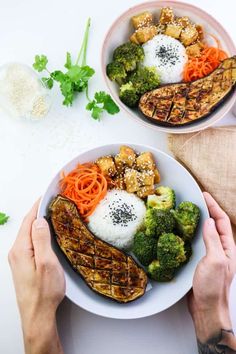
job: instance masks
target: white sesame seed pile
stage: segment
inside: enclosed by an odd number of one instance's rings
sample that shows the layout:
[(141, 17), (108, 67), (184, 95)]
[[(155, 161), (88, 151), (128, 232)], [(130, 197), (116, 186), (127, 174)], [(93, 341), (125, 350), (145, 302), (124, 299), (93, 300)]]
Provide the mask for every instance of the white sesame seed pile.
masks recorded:
[(0, 106), (12, 116), (19, 118), (29, 118), (36, 119), (43, 118), (48, 112), (50, 105), (49, 97), (43, 85), (31, 68), (25, 65), (17, 63), (13, 63), (2, 67), (0, 71)]

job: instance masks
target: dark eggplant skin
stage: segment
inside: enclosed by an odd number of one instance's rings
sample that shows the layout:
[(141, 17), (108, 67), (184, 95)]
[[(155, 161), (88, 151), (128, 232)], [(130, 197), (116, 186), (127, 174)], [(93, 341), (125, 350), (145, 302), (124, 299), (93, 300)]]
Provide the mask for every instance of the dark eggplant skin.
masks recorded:
[[(207, 118), (225, 102), (230, 97), (235, 94), (236, 82), (236, 56), (225, 59), (217, 69), (207, 76), (189, 83), (183, 83), (183, 82), (171, 84), (163, 85), (156, 89), (146, 93), (140, 98), (139, 105), (139, 109), (143, 115), (143, 120), (159, 125), (169, 127), (180, 127), (193, 124), (193, 123)], [(194, 87), (198, 85), (203, 85), (206, 83), (210, 83), (213, 85), (220, 85), (223, 87), (218, 87), (216, 91), (212, 88), (209, 92), (205, 92), (199, 88), (198, 93), (198, 97), (196, 97), (196, 101), (198, 108), (189, 110), (186, 109), (186, 105), (192, 100), (188, 96), (188, 92)], [(177, 94), (180, 98), (185, 99), (185, 105), (180, 106), (183, 114), (181, 118), (174, 121), (168, 121), (169, 117), (173, 110), (175, 94), (174, 92), (181, 86), (185, 91), (183, 96)], [(155, 102), (162, 102), (164, 101), (169, 103), (169, 110), (166, 114), (166, 118), (162, 119), (158, 119), (158, 117), (153, 117), (158, 107)], [(220, 94), (222, 96), (218, 101), (213, 104), (206, 105), (206, 98), (211, 103), (211, 98)], [(172, 97), (162, 97), (160, 93), (164, 90), (168, 90), (172, 91)], [(186, 112), (196, 116), (196, 118), (190, 119), (192, 120), (185, 119)], [(201, 110), (201, 104), (204, 105), (203, 113), (197, 118), (199, 107)], [(147, 114), (144, 111), (148, 109), (147, 102), (153, 110)], [(163, 114), (159, 107), (160, 114)]]
[[(51, 202), (48, 207), (46, 219), (48, 220), (50, 227), (51, 233), (55, 239), (60, 250), (67, 262), (70, 266), (84, 281), (89, 288), (98, 294), (104, 297), (109, 300), (110, 299), (122, 304), (137, 300), (139, 298), (145, 294), (147, 283), (147, 276), (145, 272), (135, 261), (131, 256), (113, 246), (106, 242), (101, 240), (96, 236), (86, 227), (81, 219), (78, 220), (82, 223), (82, 228), (85, 227), (89, 234), (89, 237), (93, 238), (94, 242), (99, 242), (99, 248), (103, 243), (106, 249), (110, 249), (114, 251), (117, 257), (123, 257), (127, 260), (128, 264), (133, 264), (140, 273), (141, 278), (140, 279), (144, 280), (143, 285), (142, 291), (136, 297), (132, 298), (128, 298), (118, 299), (118, 298), (106, 295), (97, 289), (92, 286), (92, 282), (89, 282), (83, 274), (79, 271), (79, 267), (72, 263), (68, 256), (65, 252), (65, 247), (63, 247), (63, 239), (61, 239), (61, 234), (59, 237), (54, 227), (55, 225), (55, 220), (53, 220), (53, 204), (59, 199), (67, 204), (70, 203), (72, 207), (76, 210), (79, 216), (78, 210), (75, 204), (70, 200), (60, 195), (56, 196)], [(92, 271), (97, 270), (102, 271), (102, 269), (94, 267)], [(86, 258), (86, 252), (85, 254)], [(122, 286), (122, 284), (119, 285)]]
[(169, 127), (169, 128), (174, 127), (176, 128), (185, 126), (189, 126), (196, 122), (198, 122), (206, 119), (214, 112), (232, 96), (235, 94), (236, 94), (236, 85), (235, 83), (231, 90), (222, 100), (223, 101), (218, 102), (218, 104), (213, 107), (210, 112), (206, 114), (195, 120), (191, 121), (181, 124), (174, 124), (163, 121), (165, 122), (163, 122), (154, 118), (145, 116), (141, 110), (139, 109), (143, 116), (143, 120), (148, 122), (150, 123), (151, 122), (158, 126)]

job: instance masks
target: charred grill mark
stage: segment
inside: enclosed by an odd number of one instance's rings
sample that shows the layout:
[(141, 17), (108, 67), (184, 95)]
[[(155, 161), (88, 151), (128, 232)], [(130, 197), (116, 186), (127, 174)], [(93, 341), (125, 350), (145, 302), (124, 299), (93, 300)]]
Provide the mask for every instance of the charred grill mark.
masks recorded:
[(155, 119), (167, 120), (168, 117), (171, 109), (172, 103), (172, 101), (167, 99), (168, 98), (162, 98), (158, 99), (155, 110), (152, 117)]

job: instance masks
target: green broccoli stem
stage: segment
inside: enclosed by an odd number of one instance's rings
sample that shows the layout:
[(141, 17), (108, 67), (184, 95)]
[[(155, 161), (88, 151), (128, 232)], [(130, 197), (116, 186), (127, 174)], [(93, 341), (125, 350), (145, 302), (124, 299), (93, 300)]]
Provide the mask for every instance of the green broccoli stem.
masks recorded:
[(91, 20), (89, 17), (86, 24), (86, 28), (85, 30), (82, 44), (76, 61), (76, 64), (77, 66), (80, 60), (82, 55), (82, 59), (81, 66), (85, 66), (86, 64), (86, 58), (87, 52), (88, 40), (89, 32), (91, 21)]

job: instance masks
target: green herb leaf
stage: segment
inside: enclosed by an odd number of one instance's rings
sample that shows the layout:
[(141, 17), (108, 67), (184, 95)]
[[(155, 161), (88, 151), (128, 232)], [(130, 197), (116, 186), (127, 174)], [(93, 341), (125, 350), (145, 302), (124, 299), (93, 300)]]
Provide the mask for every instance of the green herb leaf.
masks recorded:
[(101, 115), (103, 111), (103, 109), (97, 106), (95, 107), (94, 107), (91, 114), (92, 118), (94, 118), (96, 120), (100, 120)]
[(53, 86), (54, 81), (53, 80), (51, 77), (47, 78), (48, 77), (44, 77), (41, 79), (45, 86), (49, 89), (51, 89)]
[(83, 66), (81, 67), (77, 65), (74, 65), (68, 70), (67, 75), (70, 77), (71, 81), (77, 84), (81, 81), (85, 83), (89, 82), (88, 81), (92, 76), (95, 72), (91, 67), (87, 66)]
[(67, 74), (69, 78), (70, 78), (72, 82), (78, 82), (76, 81), (80, 80), (81, 76), (81, 67), (78, 66), (78, 65), (74, 65), (68, 70)]
[(86, 109), (91, 111), (94, 107), (96, 104), (94, 100), (87, 103), (89, 104), (86, 105)]
[(120, 112), (120, 110), (118, 106), (113, 100), (110, 95), (107, 95), (106, 99), (105, 99), (103, 108), (110, 114), (113, 115), (119, 112)]
[(98, 106), (95, 100), (91, 101), (87, 104), (86, 109), (90, 111), (91, 111), (91, 116), (96, 120), (100, 120), (101, 115), (103, 111), (103, 108)]
[(62, 94), (65, 98), (64, 97), (63, 105), (70, 106), (71, 106), (73, 102), (74, 96), (73, 84), (69, 77), (68, 78), (65, 74), (64, 79), (64, 80), (60, 82), (60, 89)]
[(103, 91), (98, 91), (100, 92), (96, 92), (94, 97), (98, 103), (103, 103), (103, 109), (107, 111), (108, 113), (113, 115), (114, 114), (118, 113), (120, 110), (116, 103), (115, 103), (110, 95)]
[(99, 91), (95, 93), (94, 97), (98, 103), (103, 103), (106, 98), (107, 94), (107, 93), (103, 91)]
[(36, 55), (35, 58), (35, 62), (33, 64), (34, 69), (38, 71), (39, 72), (41, 72), (46, 69), (46, 68), (48, 61), (47, 57), (44, 55)]
[(72, 65), (71, 56), (71, 55), (68, 51), (66, 54), (66, 62), (64, 66), (66, 67), (64, 68), (70, 69)]
[(52, 79), (58, 82), (62, 83), (65, 79), (65, 74), (61, 71), (58, 70), (51, 73), (51, 75)]
[(10, 216), (8, 216), (4, 213), (0, 212), (0, 225), (3, 225), (8, 221), (9, 217)]

